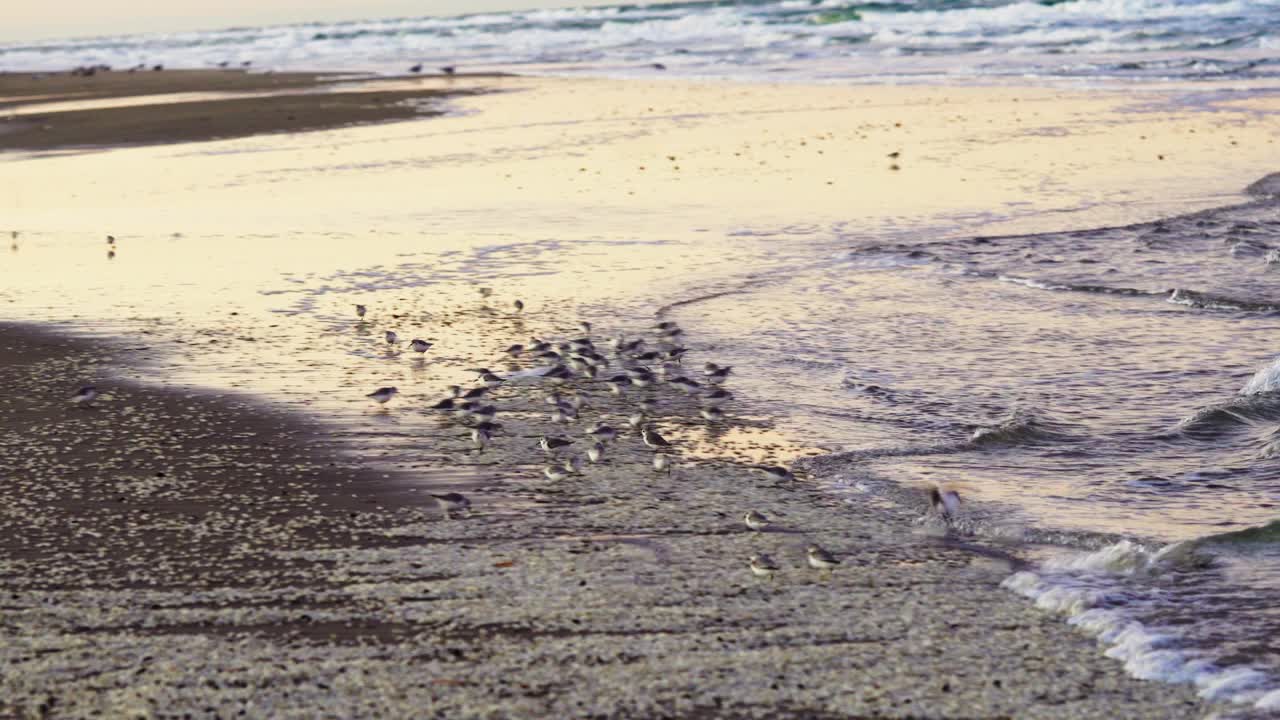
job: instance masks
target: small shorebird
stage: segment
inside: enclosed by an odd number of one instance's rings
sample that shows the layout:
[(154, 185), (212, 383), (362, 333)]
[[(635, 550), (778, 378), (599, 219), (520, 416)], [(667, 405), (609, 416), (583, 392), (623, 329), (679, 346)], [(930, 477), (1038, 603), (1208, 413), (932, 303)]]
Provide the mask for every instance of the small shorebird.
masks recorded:
[(491, 435), (486, 431), (475, 427), (471, 432), (471, 440), (473, 445), (477, 451), (483, 451), (487, 445)]
[(610, 377), (605, 383), (612, 395), (621, 395), (625, 387), (631, 384), (630, 378), (624, 374), (621, 374)]
[(112, 235), (108, 235), (106, 241), (108, 245), (110, 245), (114, 246), (116, 244), (116, 240), (114, 236)]
[(513, 358), (517, 357), (524, 352), (525, 347), (521, 344), (513, 344), (506, 349), (504, 353)]
[(473, 388), (463, 391), (459, 387), (455, 396), (463, 400), (477, 400), (487, 393), (489, 389), (488, 387), (480, 387), (476, 388)]
[(521, 300), (517, 299), (513, 301), (512, 305), (516, 313), (521, 313), (524, 309), (524, 304)]
[(600, 442), (596, 442), (587, 450), (587, 456), (590, 462), (595, 463), (599, 463), (603, 456), (605, 448), (604, 444)]
[(75, 393), (70, 400), (71, 403), (82, 407), (90, 407), (93, 400), (97, 397), (99, 393), (96, 387), (92, 386), (84, 386)]
[(505, 379), (491, 372), (483, 372), (478, 379), (478, 381), (483, 383), (486, 388), (495, 388), (501, 385), (505, 380)]
[(935, 485), (930, 492), (930, 500), (931, 508), (945, 521), (949, 523), (954, 520), (960, 509), (960, 498), (957, 492), (953, 490), (944, 490)]
[(410, 348), (417, 353), (424, 354), (434, 345), (432, 343), (418, 339), (413, 339), (410, 344)]
[(672, 464), (670, 457), (664, 454), (654, 454), (652, 465), (655, 472), (662, 473), (670, 473)]
[(356, 304), (355, 309), (357, 316), (361, 319), (363, 319), (367, 313), (367, 307), (362, 304)]
[(722, 388), (717, 388), (703, 398), (704, 404), (708, 406), (719, 406), (733, 398), (732, 393)]
[(412, 73), (416, 74), (421, 72), (423, 68), (423, 64), (419, 63), (410, 67), (409, 70)]
[(453, 410), (455, 405), (455, 398), (445, 398), (431, 405), (429, 409), (438, 410)]
[(722, 384), (728, 377), (732, 370), (728, 365), (720, 368), (713, 372), (706, 375), (707, 381), (714, 385)]
[(832, 554), (817, 545), (810, 545), (807, 549), (807, 557), (809, 566), (815, 569), (824, 571), (829, 575), (834, 568), (840, 565), (840, 561), (835, 558)]
[(542, 436), (539, 441), (539, 446), (546, 454), (554, 454), (558, 449), (570, 445), (573, 441), (566, 438), (546, 436)]
[(700, 384), (690, 379), (683, 377), (678, 377), (669, 381), (669, 384), (674, 385), (679, 387), (687, 393), (691, 394), (700, 390), (701, 388)]
[(769, 556), (760, 554), (750, 556), (749, 562), (750, 568), (753, 574), (758, 577), (763, 577), (772, 581), (775, 574), (779, 571), (779, 567)]
[(397, 388), (393, 386), (389, 386), (379, 388), (373, 392), (365, 396), (371, 398), (376, 402), (381, 405), (386, 403), (399, 392)]
[(450, 511), (465, 511), (469, 510), (471, 504), (469, 499), (460, 493), (452, 492), (440, 494), (430, 494), (435, 500), (438, 506), (442, 511), (446, 519), (450, 519)]
[(456, 66), (450, 65), (439, 67), (439, 69), (442, 73), (449, 76), (453, 76), (456, 72)]
[(568, 381), (573, 375), (565, 365), (556, 365), (541, 376), (548, 379), (554, 384), (561, 385)]
[(745, 525), (752, 531), (759, 532), (766, 528), (771, 522), (762, 514), (754, 510), (746, 512), (743, 519)]
[(388, 345), (394, 345), (397, 341), (398, 335), (393, 331), (387, 330), (384, 335), (385, 340)]
[(795, 477), (793, 473), (786, 468), (779, 466), (759, 466), (754, 469), (762, 471), (770, 478), (777, 481), (794, 481)]
[(554, 465), (548, 465), (544, 467), (543, 472), (544, 476), (553, 481), (560, 481), (569, 477), (570, 473), (560, 466)]
[(666, 440), (656, 431), (646, 425), (641, 428), (641, 438), (645, 445), (654, 449), (671, 447), (671, 443)]
[(578, 325), (584, 334), (590, 335), (592, 328), (592, 324), (587, 321), (580, 321)]
[(567, 472), (571, 474), (580, 474), (581, 470), (581, 458), (578, 456), (571, 456), (564, 459), (561, 463), (561, 467)]
[(593, 428), (587, 431), (587, 435), (603, 442), (609, 442), (614, 440), (617, 436), (617, 432), (611, 427), (601, 422), (597, 422)]
[(708, 406), (700, 409), (700, 415), (709, 422), (716, 423), (724, 420), (725, 415), (720, 409), (714, 406)]

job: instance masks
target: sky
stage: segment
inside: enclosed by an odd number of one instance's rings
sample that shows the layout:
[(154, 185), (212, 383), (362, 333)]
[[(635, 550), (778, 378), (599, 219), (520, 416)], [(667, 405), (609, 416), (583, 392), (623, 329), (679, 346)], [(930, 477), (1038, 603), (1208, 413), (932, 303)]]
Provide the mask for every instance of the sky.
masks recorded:
[(313, 21), (458, 14), (504, 10), (610, 4), (616, 4), (619, 0), (205, 0), (198, 2), (194, 0), (0, 0), (5, 7), (0, 17), (0, 41), (19, 41), (31, 39), (148, 32), (214, 29), (234, 26), (276, 24)]

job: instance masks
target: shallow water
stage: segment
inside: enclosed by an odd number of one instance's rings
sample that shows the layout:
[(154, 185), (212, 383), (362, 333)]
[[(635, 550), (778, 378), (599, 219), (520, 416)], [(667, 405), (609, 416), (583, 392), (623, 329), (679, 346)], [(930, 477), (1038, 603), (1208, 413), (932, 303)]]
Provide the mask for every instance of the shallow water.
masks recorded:
[[(1279, 322), (1280, 203), (1269, 197), (1248, 204), (1140, 225), (1074, 232), (902, 242), (840, 237), (827, 247), (828, 261), (737, 293), (682, 305), (670, 317), (707, 332), (706, 344), (740, 370), (745, 395), (784, 412), (784, 429), (842, 453), (818, 462), (823, 473), (899, 499), (907, 487), (952, 486), (977, 506), (964, 518), (964, 531), (1042, 547), (1034, 553), (1046, 561), (1035, 584), (1017, 586), (1050, 610), (1095, 613), (1080, 622), (1102, 636), (1140, 677), (1196, 681), (1208, 695), (1260, 702), (1280, 674), (1280, 616), (1273, 603), (1280, 586), (1280, 469), (1275, 464), (1280, 412), (1274, 359)], [(1186, 540), (1194, 559), (1160, 556), (1159, 549)], [(923, 491), (904, 497), (923, 506)]]

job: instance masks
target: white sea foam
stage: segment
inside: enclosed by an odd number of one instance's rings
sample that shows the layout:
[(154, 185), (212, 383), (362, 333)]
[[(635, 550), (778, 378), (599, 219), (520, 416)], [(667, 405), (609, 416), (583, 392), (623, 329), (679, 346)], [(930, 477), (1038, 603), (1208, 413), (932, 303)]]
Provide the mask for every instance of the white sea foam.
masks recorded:
[[(864, 7), (853, 13), (847, 1), (782, 1), (731, 5), (696, 2), (678, 6), (624, 6), (554, 9), (448, 17), (406, 18), (0, 44), (0, 66), (7, 70), (50, 70), (99, 63), (122, 67), (148, 62), (187, 67), (253, 61), (255, 67), (282, 69), (346, 69), (400, 72), (415, 62), (482, 68), (524, 66), (606, 74), (652, 72), (651, 61), (660, 60), (671, 70), (704, 77), (814, 80), (847, 77), (890, 79), (924, 72), (950, 76), (1031, 73), (1091, 75), (1127, 66), (1123, 60), (1159, 61), (1172, 52), (1167, 76), (1259, 71), (1244, 63), (1223, 63), (1221, 56), (1270, 49), (1280, 31), (1276, 1), (1208, 0), (1193, 3), (1158, 0), (1082, 0), (1049, 4), (1026, 1), (952, 9), (909, 11)], [(1201, 68), (1180, 59), (1207, 48), (1215, 51), (1210, 63)], [(1063, 55), (1086, 55), (1106, 53), (1107, 62), (1063, 62)]]
[(1202, 698), (1252, 704), (1261, 710), (1280, 709), (1280, 693), (1271, 677), (1247, 666), (1221, 666), (1203, 652), (1188, 648), (1176, 629), (1151, 627), (1135, 619), (1130, 608), (1152, 602), (1126, 586), (1123, 579), (1140, 572), (1154, 572), (1195, 559), (1193, 550), (1188, 542), (1171, 545), (1153, 552), (1139, 544), (1125, 540), (1092, 552), (1067, 555), (1045, 562), (1039, 572), (1023, 571), (1013, 574), (1002, 583), (1002, 587), (1032, 600), (1038, 608), (1066, 616), (1068, 623), (1092, 635), (1107, 647), (1104, 654), (1122, 662), (1127, 672), (1140, 679), (1194, 684)]
[(1278, 357), (1267, 366), (1258, 370), (1240, 391), (1241, 395), (1250, 395), (1274, 391), (1280, 389), (1280, 357)]

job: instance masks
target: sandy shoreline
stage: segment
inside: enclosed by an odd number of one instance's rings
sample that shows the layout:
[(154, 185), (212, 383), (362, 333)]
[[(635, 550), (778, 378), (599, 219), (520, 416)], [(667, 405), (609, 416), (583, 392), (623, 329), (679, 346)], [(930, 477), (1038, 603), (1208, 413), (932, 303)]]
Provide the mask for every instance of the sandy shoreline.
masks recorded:
[[(9, 326), (4, 380), (24, 402), (4, 407), (5, 425), (30, 441), (6, 447), (4, 536), (25, 540), (0, 546), (7, 593), (2, 693), (10, 713), (62, 716), (192, 710), (286, 712), (290, 708), (344, 715), (484, 717), (556, 715), (630, 717), (1182, 717), (1205, 711), (1191, 690), (1128, 679), (1085, 638), (998, 587), (1012, 566), (999, 548), (983, 548), (912, 523), (922, 508), (869, 507), (806, 484), (778, 484), (732, 463), (684, 460), (670, 478), (651, 472), (648, 451), (629, 434), (612, 445), (608, 464), (556, 483), (540, 477), (532, 438), (556, 430), (545, 418), (537, 385), (513, 386), (494, 393), (508, 427), (482, 459), (488, 483), (469, 492), (477, 504), (472, 516), (447, 522), (406, 494), (389, 503), (347, 462), (329, 468), (336, 456), (304, 426), (251, 405), (150, 388), (113, 387), (111, 376), (130, 356), (113, 351), (94, 371), (115, 398), (88, 412), (67, 407), (63, 380), (105, 349)], [(803, 546), (816, 541), (845, 559), (829, 580), (803, 566)], [(688, 420), (689, 402), (661, 388), (657, 424), (669, 433)], [(775, 583), (751, 577), (745, 558), (766, 551), (784, 566)], [(750, 507), (776, 518), (776, 532), (750, 533), (738, 519)], [(581, 387), (596, 413), (621, 412), (599, 386)], [(426, 478), (474, 461), (463, 456), (419, 471)]]
[[(1089, 639), (999, 586), (1013, 566), (1004, 549), (944, 535), (918, 522), (924, 506), (870, 505), (847, 487), (775, 486), (725, 456), (789, 460), (804, 450), (769, 378), (743, 366), (731, 385), (743, 404), (727, 427), (708, 429), (689, 402), (664, 386), (659, 423), (685, 456), (674, 478), (654, 476), (636, 439), (621, 439), (608, 466), (559, 482), (545, 480), (534, 442), (551, 427), (534, 386), (510, 386), (496, 394), (509, 430), (479, 459), (466, 455), (465, 430), (420, 408), (511, 343), (568, 335), (577, 317), (635, 336), (659, 308), (839, 254), (848, 235), (895, 238), (1126, 222), (1228, 202), (1244, 183), (1270, 171), (1271, 123), (1250, 121), (1277, 106), (1263, 95), (1202, 112), (1171, 102), (1138, 110), (1129, 96), (1035, 88), (823, 88), (508, 78), (457, 85), (515, 91), (455, 99), (462, 112), (414, 122), (352, 128), (330, 116), (312, 132), (124, 148), (67, 157), (17, 156), (0, 168), (18, 238), (0, 266), (2, 316), (132, 339), (146, 335), (155, 351), (134, 354), (8, 326), (1, 373), (15, 391), (0, 412), (15, 431), (4, 449), (6, 536), (40, 541), (0, 544), (7, 597), (1, 659), (19, 669), (0, 678), (0, 712), (78, 715), (216, 708), (223, 714), (298, 711), (350, 716), (875, 717), (1195, 717), (1211, 710), (1188, 687), (1133, 681)], [(478, 507), (470, 519), (446, 522), (418, 496), (441, 484), (468, 488)], [(65, 400), (87, 374), (100, 385), (122, 383), (98, 411), (74, 413)], [(153, 139), (204, 139), (183, 114), (140, 105), (110, 111), (167, 116), (175, 127), (152, 126)], [(385, 328), (437, 342), (429, 362), (417, 362), (379, 340)], [(801, 564), (810, 540), (844, 557), (846, 566), (825, 582)], [(212, 103), (244, 112), (231, 122), (242, 130), (298, 129), (256, 118), (258, 99)], [(527, 321), (476, 304), (478, 287), (527, 301)], [(745, 561), (753, 551), (770, 553), (786, 567), (774, 584), (752, 578)], [(382, 383), (406, 391), (386, 415), (371, 413), (362, 395)], [(776, 516), (783, 531), (754, 536), (737, 521), (746, 508)], [(58, 142), (116, 132), (84, 115)], [(592, 386), (594, 409), (619, 425), (627, 410)], [(220, 400), (192, 387), (238, 388), (254, 400)], [(369, 324), (353, 327), (352, 302), (376, 308)], [(698, 363), (721, 350), (690, 332)], [(726, 312), (720, 332), (750, 326)], [(121, 238), (108, 257), (105, 234)]]

